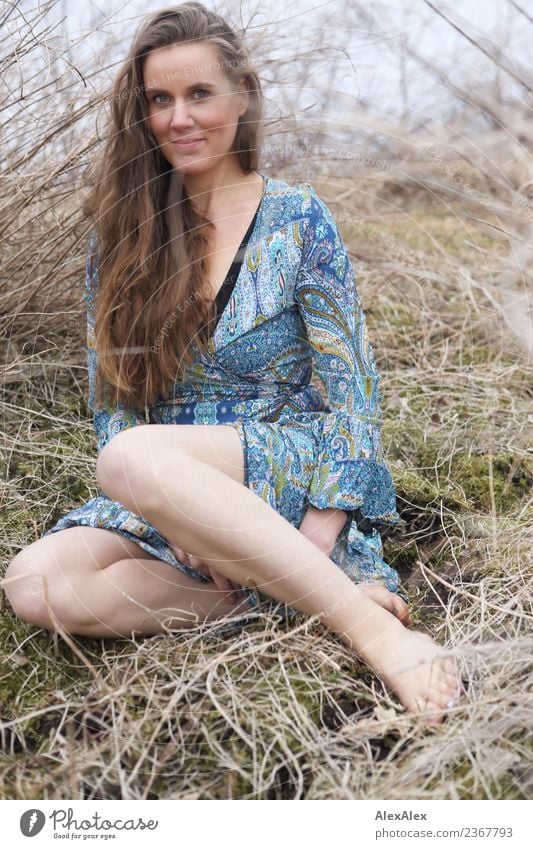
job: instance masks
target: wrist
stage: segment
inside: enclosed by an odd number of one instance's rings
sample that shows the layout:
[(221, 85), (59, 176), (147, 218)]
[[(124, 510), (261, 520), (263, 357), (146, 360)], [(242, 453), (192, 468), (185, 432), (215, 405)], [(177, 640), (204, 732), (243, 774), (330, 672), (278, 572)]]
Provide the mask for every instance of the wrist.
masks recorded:
[(348, 512), (340, 508), (326, 507), (328, 508), (319, 508), (309, 504), (306, 512), (315, 518), (317, 522), (324, 523), (333, 523), (334, 519), (336, 524), (342, 527), (348, 518)]
[(329, 508), (319, 509), (310, 504), (307, 509), (299, 529), (317, 545), (322, 548), (334, 545), (339, 534), (347, 521), (348, 515), (345, 511), (337, 508)]

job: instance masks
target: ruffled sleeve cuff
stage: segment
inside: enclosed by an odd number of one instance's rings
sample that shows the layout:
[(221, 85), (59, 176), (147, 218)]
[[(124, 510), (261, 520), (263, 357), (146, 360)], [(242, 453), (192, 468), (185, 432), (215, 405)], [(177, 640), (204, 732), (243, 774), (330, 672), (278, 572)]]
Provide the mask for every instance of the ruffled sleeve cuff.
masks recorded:
[(389, 470), (383, 461), (379, 425), (362, 417), (342, 412), (333, 412), (323, 414), (318, 457), (308, 494), (309, 503), (319, 509), (334, 508), (356, 512), (360, 519), (368, 519), (373, 527), (379, 528), (402, 521), (396, 509), (394, 485)]

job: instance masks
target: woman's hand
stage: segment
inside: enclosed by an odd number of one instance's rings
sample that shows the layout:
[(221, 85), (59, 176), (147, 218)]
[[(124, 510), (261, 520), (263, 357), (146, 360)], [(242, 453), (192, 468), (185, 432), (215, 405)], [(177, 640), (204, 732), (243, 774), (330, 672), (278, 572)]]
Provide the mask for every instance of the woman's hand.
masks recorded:
[(311, 541), (322, 551), (329, 557), (335, 545), (338, 537), (347, 520), (348, 515), (345, 511), (335, 508), (318, 509), (310, 505), (307, 510), (300, 526), (299, 531)]
[[(347, 513), (342, 510), (334, 508), (319, 509), (309, 506), (298, 530), (328, 556), (335, 546), (338, 535), (347, 521)], [(237, 603), (245, 596), (240, 585), (231, 581), (213, 568), (207, 565), (199, 558), (187, 552), (175, 545), (171, 546), (179, 560), (204, 574), (210, 578), (224, 595), (228, 603)]]
[(196, 570), (201, 572), (210, 578), (224, 595), (228, 603), (236, 603), (245, 596), (240, 585), (232, 582), (220, 573), (205, 563), (199, 558), (186, 552), (174, 544), (171, 547), (180, 561), (189, 565)]

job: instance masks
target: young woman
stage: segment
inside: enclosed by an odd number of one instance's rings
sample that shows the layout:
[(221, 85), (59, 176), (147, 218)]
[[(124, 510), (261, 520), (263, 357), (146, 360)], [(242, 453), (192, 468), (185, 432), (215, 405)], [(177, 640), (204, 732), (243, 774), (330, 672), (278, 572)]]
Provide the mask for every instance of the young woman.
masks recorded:
[[(411, 622), (406, 602), (397, 592), (399, 575), (383, 561), (380, 529), (399, 520), (392, 480), (384, 460), (380, 436), (381, 397), (376, 366), (350, 260), (329, 209), (309, 184), (289, 185), (258, 170), (262, 108), (260, 83), (239, 37), (223, 19), (193, 1), (148, 17), (141, 25), (117, 80), (111, 101), (112, 121), (98, 176), (85, 209), (93, 223), (86, 264), (89, 400), (98, 439), (97, 478), (102, 494), (64, 516), (42, 538), (23, 549), (10, 564), (4, 585), (14, 610), (29, 623), (95, 637), (154, 633), (236, 614), (221, 626), (226, 632), (243, 627), (261, 601), (273, 607), (282, 601), (289, 617), (301, 611), (317, 616), (379, 674), (409, 711), (420, 711), (435, 723), (455, 704), (461, 687), (455, 663), (429, 636), (407, 629)], [(328, 404), (311, 382), (313, 364), (327, 391)]]

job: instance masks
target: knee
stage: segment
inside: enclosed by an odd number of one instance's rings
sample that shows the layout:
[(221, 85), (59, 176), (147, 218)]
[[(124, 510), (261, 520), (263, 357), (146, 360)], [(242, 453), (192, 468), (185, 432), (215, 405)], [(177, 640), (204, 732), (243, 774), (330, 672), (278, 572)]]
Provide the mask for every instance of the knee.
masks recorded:
[(16, 615), (25, 622), (52, 630), (57, 630), (58, 623), (64, 631), (77, 634), (77, 628), (84, 623), (84, 617), (79, 615), (83, 605), (78, 603), (76, 587), (70, 587), (58, 564), (37, 561), (23, 549), (10, 563), (2, 582), (9, 602)]
[(2, 584), (11, 607), (18, 617), (29, 623), (43, 627), (51, 627), (51, 621), (47, 606), (50, 602), (50, 596), (53, 591), (53, 582), (44, 564), (36, 562), (22, 550), (11, 562), (8, 566)]
[(135, 492), (143, 475), (144, 467), (143, 459), (148, 452), (145, 431), (148, 425), (139, 425), (120, 432), (113, 437), (104, 447), (98, 457), (96, 467), (96, 475), (98, 484), (109, 497), (121, 500), (125, 492)]
[[(146, 424), (126, 429), (113, 437), (103, 448), (97, 460), (96, 473), (98, 484), (109, 497), (120, 502), (129, 509), (141, 515), (144, 511), (158, 505), (160, 501), (162, 483), (168, 470), (168, 456), (163, 445), (157, 443), (153, 428)], [(191, 458), (180, 446), (172, 446), (173, 460), (179, 455), (181, 468), (184, 473), (180, 479), (186, 478)]]

